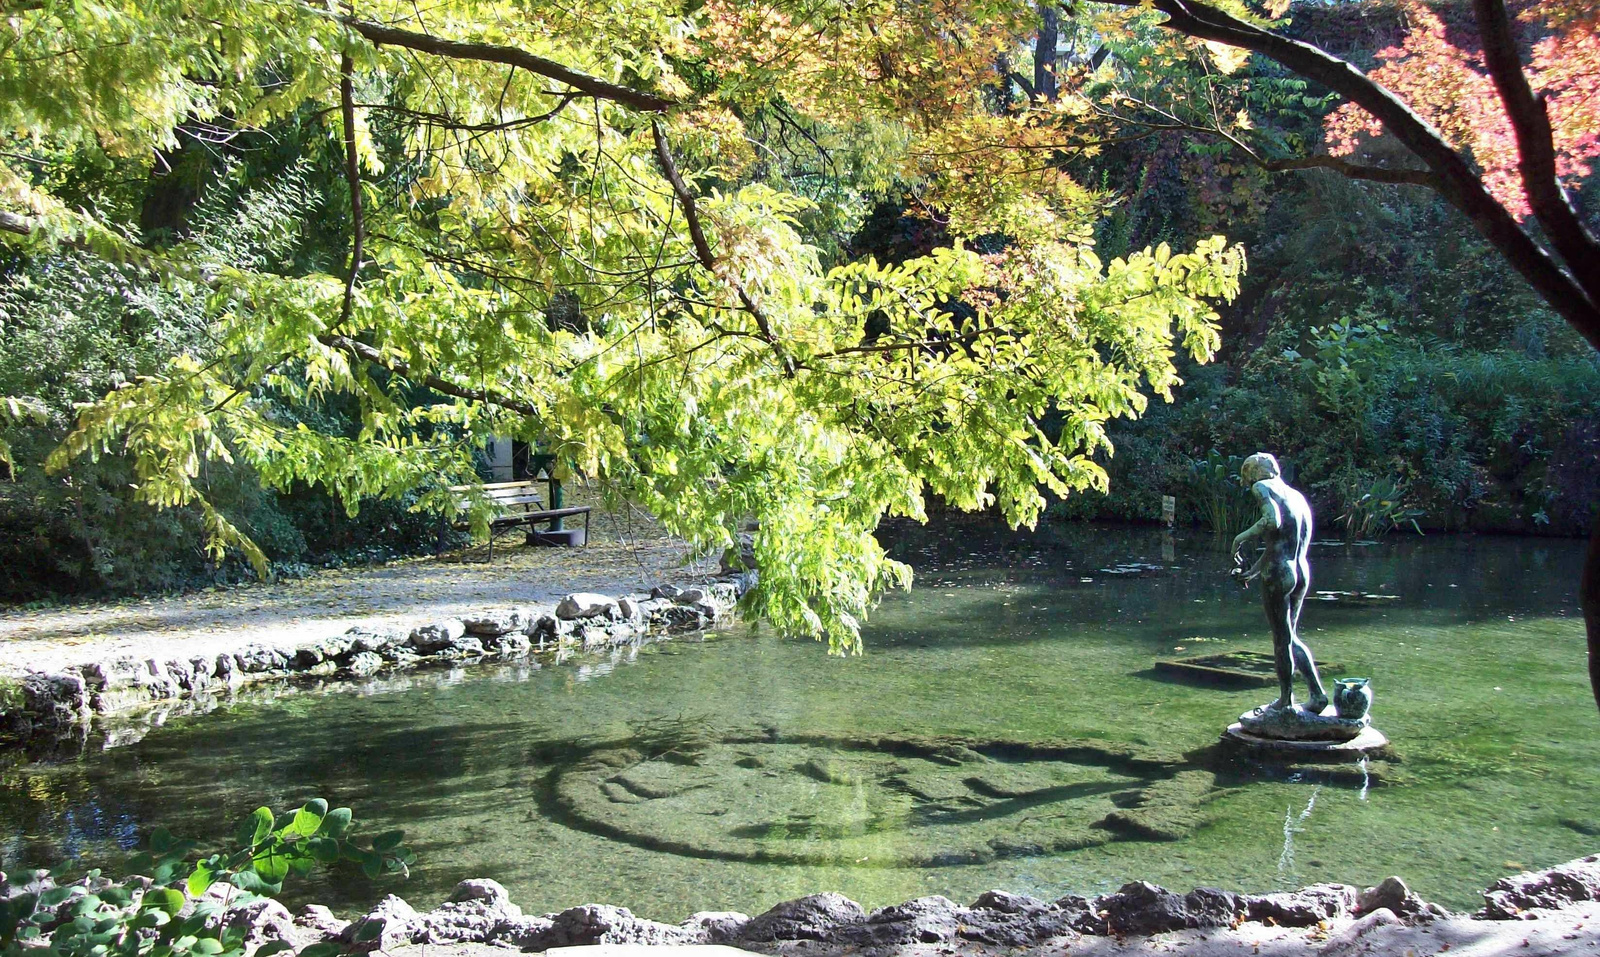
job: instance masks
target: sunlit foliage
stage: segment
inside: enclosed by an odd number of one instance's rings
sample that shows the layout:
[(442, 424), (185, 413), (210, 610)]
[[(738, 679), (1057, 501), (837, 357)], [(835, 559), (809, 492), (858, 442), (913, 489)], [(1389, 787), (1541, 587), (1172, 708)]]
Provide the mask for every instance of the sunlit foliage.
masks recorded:
[[(1511, 121), (1478, 52), (1476, 31), (1469, 25), (1457, 25), (1453, 31), (1441, 15), (1417, 0), (1402, 4), (1411, 27), (1399, 44), (1377, 52), (1381, 64), (1371, 75), (1403, 97), (1418, 112), (1437, 126), (1452, 144), (1465, 149), (1482, 168), (1485, 184), (1499, 201), (1521, 218), (1531, 212), (1519, 169), (1520, 155)], [(1600, 36), (1595, 32), (1594, 7), (1571, 0), (1544, 0), (1529, 7), (1519, 19), (1537, 32), (1527, 70), (1530, 86), (1546, 102), (1556, 154), (1558, 174), (1571, 186), (1591, 173), (1593, 161), (1600, 156)], [(1364, 140), (1381, 133), (1381, 124), (1354, 104), (1345, 104), (1328, 119), (1329, 144), (1336, 155), (1356, 153)]]
[[(7, 160), (0, 171), (0, 209), (28, 222), (22, 250), (36, 256), (64, 244), (199, 289), (207, 345), (89, 405), (48, 467), (63, 473), (108, 452), (132, 459), (142, 501), (200, 509), (215, 547), (264, 558), (195, 482), (206, 461), (245, 462), (273, 488), (316, 482), (356, 510), (364, 499), (412, 494), (422, 510), (454, 508), (443, 486), (473, 479), (473, 453), (490, 434), (532, 440), (708, 551), (723, 548), (752, 519), (762, 580), (748, 607), (784, 628), (850, 648), (877, 593), (909, 576), (871, 537), (883, 515), (921, 516), (929, 493), (966, 509), (997, 505), (1011, 523), (1035, 522), (1046, 490), (1060, 495), (1104, 485), (1105, 420), (1140, 414), (1150, 395), (1171, 395), (1177, 349), (1203, 362), (1218, 348), (1214, 303), (1236, 295), (1244, 255), (1219, 236), (1176, 253), (1164, 246), (1105, 261), (1094, 252), (1089, 229), (1101, 198), (1041, 151), (987, 149), (990, 139), (1048, 144), (1052, 129), (994, 108), (994, 58), (1024, 41), (1037, 12), (1019, 3), (677, 5), (635, 0), (544, 7), (518, 3), (358, 4), (348, 11), (259, 0), (86, 5), (46, 0), (9, 14), (0, 33), (0, 120), (21, 152), (31, 144), (99, 151), (136, 161), (187, 136), (226, 138), (288, 121), (325, 123), (327, 156), (352, 155), (364, 253), (349, 275), (201, 256), (195, 243), (144, 249), (117, 217), (63, 203), (40, 168)], [(934, 254), (894, 264), (843, 259), (839, 242), (881, 190), (911, 191), (959, 242)], [(360, 402), (360, 432), (339, 435), (281, 419), (275, 402), (315, 404), (339, 394)]]

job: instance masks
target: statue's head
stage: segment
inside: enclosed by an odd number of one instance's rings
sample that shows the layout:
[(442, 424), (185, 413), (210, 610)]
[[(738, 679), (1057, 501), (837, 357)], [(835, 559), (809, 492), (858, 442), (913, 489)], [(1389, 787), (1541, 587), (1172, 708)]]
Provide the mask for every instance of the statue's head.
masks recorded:
[(1246, 484), (1250, 484), (1267, 479), (1279, 477), (1281, 473), (1278, 462), (1272, 454), (1263, 452), (1258, 452), (1245, 459), (1241, 466), (1240, 477)]

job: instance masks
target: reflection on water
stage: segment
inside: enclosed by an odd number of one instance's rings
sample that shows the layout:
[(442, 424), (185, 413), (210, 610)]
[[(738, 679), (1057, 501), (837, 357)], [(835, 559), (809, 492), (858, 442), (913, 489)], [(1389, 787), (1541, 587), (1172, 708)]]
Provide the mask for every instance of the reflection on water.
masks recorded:
[(1270, 648), (1256, 593), (1238, 591), (1208, 537), (1074, 527), (1018, 536), (986, 530), (898, 529), (892, 552), (918, 569), (918, 589), (886, 600), (867, 631), (864, 657), (828, 658), (821, 646), (740, 627), (711, 638), (640, 646), (543, 669), (512, 666), (420, 675), (370, 687), (233, 702), (206, 716), (174, 716), (137, 743), (53, 762), (0, 756), (0, 850), (6, 867), (112, 860), (155, 825), (214, 840), (259, 802), (287, 808), (317, 794), (353, 807), (372, 832), (402, 826), (422, 858), (409, 884), (379, 887), (337, 872), (302, 893), (353, 909), (390, 890), (429, 905), (465, 876), (494, 875), (534, 912), (605, 900), (666, 920), (700, 909), (759, 910), (781, 899), (833, 888), (873, 906), (933, 892), (965, 900), (992, 886), (1044, 896), (1098, 892), (1129, 879), (1258, 890), (1332, 880), (1369, 885), (1398, 872), (1423, 895), (1460, 909), (1477, 906), (1476, 891), (1508, 871), (1557, 863), (1596, 850), (1599, 726), (1584, 679), (1582, 629), (1574, 596), (1581, 542), (1460, 537), (1398, 538), (1375, 546), (1320, 544), (1312, 551), (1319, 601), (1307, 605), (1302, 629), (1316, 654), (1375, 680), (1374, 721), (1395, 741), (1395, 760), (1311, 772), (1227, 763), (1213, 748), (1220, 729), (1271, 691), (1218, 689), (1164, 678), (1151, 667), (1158, 656)]

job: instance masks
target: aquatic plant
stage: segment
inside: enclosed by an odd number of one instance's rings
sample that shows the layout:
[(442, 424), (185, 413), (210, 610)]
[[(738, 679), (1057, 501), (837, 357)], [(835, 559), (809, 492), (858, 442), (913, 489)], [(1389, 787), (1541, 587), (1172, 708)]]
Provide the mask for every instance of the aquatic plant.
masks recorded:
[(1229, 536), (1244, 528), (1255, 507), (1249, 492), (1240, 482), (1238, 476), (1242, 458), (1236, 455), (1224, 456), (1212, 448), (1205, 458), (1192, 463), (1189, 470), (1187, 496), (1202, 524), (1211, 529), (1219, 540)]
[(1344, 511), (1337, 520), (1343, 525), (1347, 539), (1369, 539), (1389, 532), (1408, 523), (1419, 534), (1423, 534), (1416, 519), (1424, 514), (1423, 510), (1408, 506), (1405, 501), (1406, 489), (1404, 483), (1385, 477), (1374, 481), (1366, 491), (1349, 499)]

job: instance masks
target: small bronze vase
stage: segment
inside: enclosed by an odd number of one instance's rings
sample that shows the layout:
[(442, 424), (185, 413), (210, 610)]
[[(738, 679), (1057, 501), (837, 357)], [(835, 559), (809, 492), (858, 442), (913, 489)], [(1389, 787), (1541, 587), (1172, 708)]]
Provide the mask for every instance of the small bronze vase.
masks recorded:
[(1359, 719), (1367, 714), (1373, 701), (1373, 692), (1368, 678), (1342, 678), (1336, 680), (1333, 701), (1338, 717), (1342, 719)]

